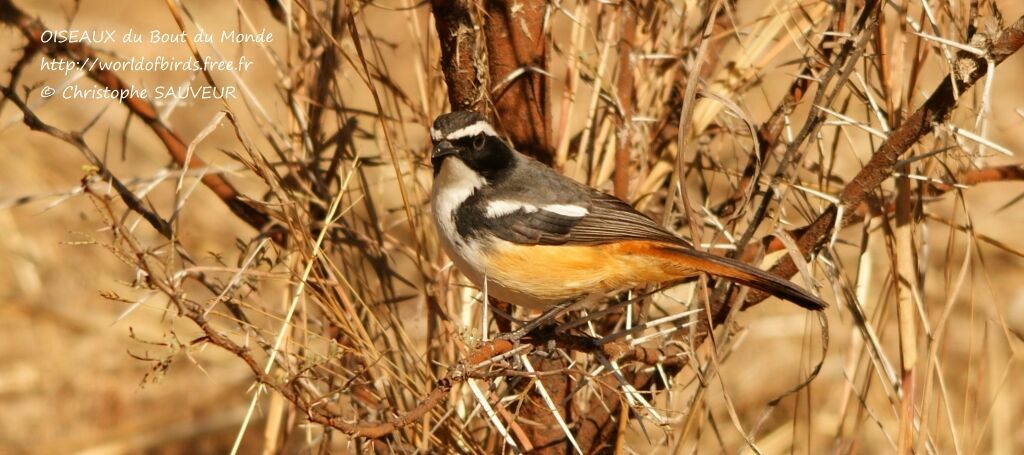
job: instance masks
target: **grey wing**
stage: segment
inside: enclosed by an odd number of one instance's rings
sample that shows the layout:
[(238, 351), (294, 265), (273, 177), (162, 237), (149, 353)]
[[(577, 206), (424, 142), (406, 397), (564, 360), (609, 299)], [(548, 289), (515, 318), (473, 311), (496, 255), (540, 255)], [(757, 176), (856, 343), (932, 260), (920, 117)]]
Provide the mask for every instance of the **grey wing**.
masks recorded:
[(626, 240), (649, 240), (665, 242), (670, 244), (690, 246), (687, 242), (666, 230), (622, 200), (595, 190), (591, 190), (587, 201), (574, 204), (556, 204), (544, 206), (526, 206), (494, 218), (490, 228), (498, 237), (514, 243), (525, 244), (554, 245), (571, 244), (594, 245)]
[(571, 238), (572, 228), (579, 222), (579, 218), (565, 216), (541, 210), (539, 211), (515, 217), (515, 221), (509, 225), (514, 238), (506, 239), (521, 244), (557, 245), (568, 243)]
[(591, 209), (589, 214), (573, 227), (569, 243), (590, 244), (598, 244), (624, 240), (649, 240), (660, 241), (672, 244), (690, 246), (687, 241), (671, 233), (650, 218), (634, 209), (631, 205), (613, 196), (592, 189), (591, 194)]

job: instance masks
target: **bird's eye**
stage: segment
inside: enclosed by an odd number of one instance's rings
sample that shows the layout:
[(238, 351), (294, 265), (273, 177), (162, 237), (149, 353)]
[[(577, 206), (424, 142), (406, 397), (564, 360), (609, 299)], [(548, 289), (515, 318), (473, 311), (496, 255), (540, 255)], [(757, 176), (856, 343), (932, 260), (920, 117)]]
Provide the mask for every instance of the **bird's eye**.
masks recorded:
[(483, 134), (479, 135), (474, 138), (473, 145), (475, 149), (479, 150), (483, 148), (485, 144), (485, 138)]

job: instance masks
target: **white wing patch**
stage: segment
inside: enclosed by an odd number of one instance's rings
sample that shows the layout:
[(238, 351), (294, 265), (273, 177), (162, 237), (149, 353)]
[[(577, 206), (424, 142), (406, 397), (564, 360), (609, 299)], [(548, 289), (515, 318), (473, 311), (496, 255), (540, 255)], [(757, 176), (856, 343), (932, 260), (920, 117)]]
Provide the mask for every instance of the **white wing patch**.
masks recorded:
[(452, 141), (466, 137), (471, 137), (483, 133), (490, 136), (497, 137), (498, 135), (491, 125), (485, 121), (481, 121), (451, 132), (444, 139)]
[(531, 204), (514, 201), (497, 200), (488, 203), (486, 210), (486, 216), (490, 218), (496, 218), (513, 213), (519, 210), (523, 210), (528, 213), (536, 212), (538, 208)]
[(562, 204), (553, 204), (541, 207), (543, 210), (571, 218), (584, 218), (589, 212), (587, 208), (578, 205)]

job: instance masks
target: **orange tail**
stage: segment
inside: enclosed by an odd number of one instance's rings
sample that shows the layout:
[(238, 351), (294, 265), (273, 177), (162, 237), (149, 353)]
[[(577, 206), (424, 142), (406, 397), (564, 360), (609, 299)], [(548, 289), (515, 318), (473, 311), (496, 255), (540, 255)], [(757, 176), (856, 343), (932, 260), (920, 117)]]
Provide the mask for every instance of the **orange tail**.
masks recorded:
[(686, 267), (695, 269), (742, 284), (792, 302), (806, 309), (820, 311), (827, 307), (827, 303), (816, 297), (809, 292), (787, 280), (742, 262), (727, 258), (713, 255), (684, 247), (666, 246), (661, 250), (669, 253), (683, 262)]

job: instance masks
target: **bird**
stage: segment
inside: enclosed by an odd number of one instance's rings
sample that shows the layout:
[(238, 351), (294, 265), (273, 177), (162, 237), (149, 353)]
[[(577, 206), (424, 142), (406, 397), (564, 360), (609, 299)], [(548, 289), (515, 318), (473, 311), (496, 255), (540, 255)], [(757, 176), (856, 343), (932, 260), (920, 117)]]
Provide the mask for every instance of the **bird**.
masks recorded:
[(438, 116), (430, 128), (433, 183), (431, 194), (432, 217), (443, 249), (457, 268), (490, 297), (541, 312), (568, 302), (644, 285), (678, 282), (705, 273), (763, 291), (811, 310), (821, 311), (828, 305), (815, 295), (789, 281), (742, 262), (696, 250), (687, 240), (675, 235), (622, 200), (559, 174), (552, 168), (515, 150), (482, 114), (472, 111), (455, 111)]

